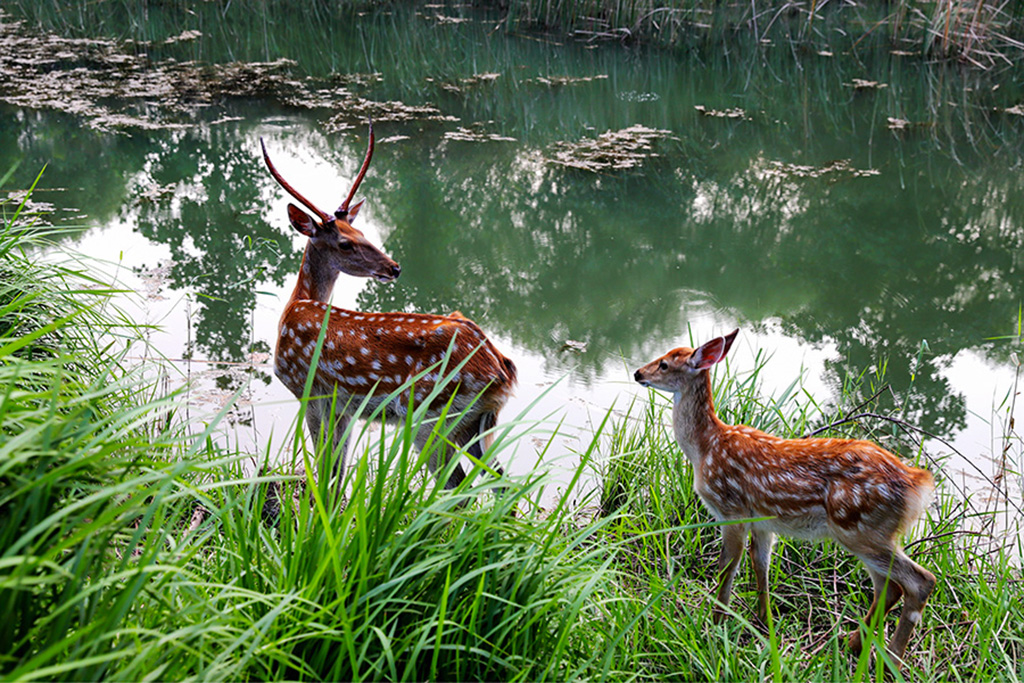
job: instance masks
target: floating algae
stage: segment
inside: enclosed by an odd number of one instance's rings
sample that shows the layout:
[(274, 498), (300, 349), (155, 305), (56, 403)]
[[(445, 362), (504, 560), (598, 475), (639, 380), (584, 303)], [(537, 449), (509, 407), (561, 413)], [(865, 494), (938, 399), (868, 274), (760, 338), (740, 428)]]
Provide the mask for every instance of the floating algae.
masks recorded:
[(733, 108), (722, 110), (709, 109), (702, 105), (697, 105), (693, 108), (705, 116), (716, 118), (724, 118), (746, 120), (750, 120), (745, 111), (740, 108)]
[(603, 133), (595, 139), (587, 139), (575, 142), (556, 142), (550, 148), (553, 154), (544, 158), (551, 163), (590, 172), (602, 172), (635, 168), (639, 166), (646, 160), (658, 156), (652, 149), (652, 141), (662, 138), (676, 139), (669, 131), (653, 129), (640, 125), (635, 125), (627, 128)]
[[(146, 55), (127, 52), (147, 45), (101, 39), (72, 39), (29, 31), (23, 21), (11, 21), (0, 11), (0, 100), (22, 108), (56, 110), (82, 117), (91, 128), (109, 131), (127, 130), (175, 129), (228, 121), (229, 117), (200, 121), (196, 115), (205, 108), (220, 105), (230, 99), (269, 98), (284, 105), (302, 109), (324, 109), (339, 112), (325, 124), (330, 131), (344, 129), (353, 121), (365, 122), (367, 115), (379, 121), (406, 121), (416, 119), (449, 121), (458, 119), (445, 116), (434, 106), (368, 100), (351, 91), (381, 80), (380, 73), (336, 75), (325, 78), (296, 78), (290, 73), (295, 61), (283, 59), (267, 62), (242, 62), (206, 65), (195, 62), (178, 62), (172, 59), (155, 62)], [(181, 42), (199, 39), (200, 32), (184, 32), (168, 41)]]
[(832, 180), (836, 180), (843, 177), (866, 177), (880, 175), (879, 171), (875, 169), (858, 169), (853, 167), (848, 159), (835, 160), (821, 166), (800, 165), (772, 160), (759, 159), (756, 165), (758, 174), (764, 177), (787, 178), (826, 178)]
[(443, 140), (449, 141), (470, 142), (515, 142), (517, 139), (486, 131), (486, 126), (495, 123), (492, 121), (486, 122), (478, 122), (473, 124), (469, 127), (460, 127), (453, 131), (448, 131), (444, 133)]
[(604, 80), (610, 77), (606, 74), (582, 77), (562, 76), (556, 76), (538, 77), (531, 79), (526, 79), (526, 82), (531, 82), (554, 88), (574, 85), (592, 82), (598, 80)]

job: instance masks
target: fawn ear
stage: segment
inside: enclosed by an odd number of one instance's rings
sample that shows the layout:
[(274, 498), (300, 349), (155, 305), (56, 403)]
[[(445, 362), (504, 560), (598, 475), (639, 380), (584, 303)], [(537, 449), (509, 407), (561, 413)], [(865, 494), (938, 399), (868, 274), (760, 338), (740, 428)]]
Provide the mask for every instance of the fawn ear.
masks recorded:
[(716, 338), (706, 343), (694, 351), (686, 363), (693, 368), (699, 370), (706, 369), (719, 362), (726, 356), (738, 332), (738, 328), (726, 336)]
[(729, 351), (733, 343), (739, 332), (739, 328), (737, 328), (731, 332), (723, 337), (725, 344), (722, 354), (723, 358)]
[(365, 199), (361, 199), (349, 208), (345, 219), (351, 224), (356, 217), (359, 211), (365, 202)]
[(293, 204), (289, 203), (287, 208), (290, 222), (293, 227), (299, 232), (308, 237), (313, 237), (317, 229), (317, 225), (311, 217)]

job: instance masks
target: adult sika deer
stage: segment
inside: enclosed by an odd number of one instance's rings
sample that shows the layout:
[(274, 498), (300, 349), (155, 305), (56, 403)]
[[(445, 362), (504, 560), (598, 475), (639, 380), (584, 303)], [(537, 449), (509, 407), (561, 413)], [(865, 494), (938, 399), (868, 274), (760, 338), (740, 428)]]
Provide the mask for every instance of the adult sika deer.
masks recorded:
[[(908, 558), (900, 546), (900, 538), (924, 511), (935, 486), (929, 472), (906, 465), (893, 454), (870, 442), (859, 440), (807, 438), (783, 439), (750, 427), (726, 425), (715, 415), (708, 369), (726, 356), (739, 330), (694, 349), (678, 348), (638, 369), (633, 376), (641, 385), (674, 393), (673, 424), (676, 440), (694, 467), (694, 488), (708, 510), (720, 521), (766, 519), (722, 525), (723, 546), (719, 561), (716, 622), (724, 616), (722, 609), (729, 601), (733, 579), (749, 532), (751, 538), (750, 553), (758, 594), (758, 616), (763, 622), (767, 616), (768, 569), (775, 534), (812, 539), (831, 538), (864, 562), (873, 582), (875, 597), (864, 620), (870, 624), (878, 608), (887, 614), (903, 596), (904, 610), (887, 648), (900, 665), (911, 634), (937, 581), (934, 575)], [(859, 628), (849, 635), (850, 647), (858, 654), (862, 648)]]
[[(364, 402), (371, 411), (386, 401), (384, 417), (395, 422), (403, 419), (412, 404), (419, 405), (430, 397), (445, 368), (452, 377), (427, 408), (427, 420), (437, 420), (447, 410), (452, 444), (482, 459), (486, 432), (493, 427), (516, 382), (516, 367), (493, 346), (476, 324), (457, 313), (438, 315), (350, 311), (328, 305), (339, 272), (389, 282), (399, 276), (401, 268), (351, 225), (363, 203), (350, 204), (369, 166), (375, 138), (370, 124), (368, 151), (350, 191), (333, 216), (323, 212), (288, 184), (273, 165), (262, 142), (264, 160), (274, 179), (293, 197), (313, 213), (313, 217), (292, 204), (287, 205), (291, 226), (308, 238), (298, 280), (281, 316), (275, 356), (275, 375), (301, 400), (321, 328), (327, 328), (306, 411), (307, 426), (315, 443), (322, 439), (326, 420), (334, 413), (333, 443), (336, 459), (333, 473), (341, 485), (347, 447), (343, 441), (349, 421)], [(461, 465), (456, 465), (444, 488), (454, 488), (465, 476)], [(422, 448), (430, 433), (421, 429), (416, 437), (417, 448)], [(428, 464), (431, 472), (446, 464), (433, 455)], [(395, 399), (395, 392), (413, 377), (415, 389), (408, 385)], [(442, 449), (448, 458), (454, 449)]]

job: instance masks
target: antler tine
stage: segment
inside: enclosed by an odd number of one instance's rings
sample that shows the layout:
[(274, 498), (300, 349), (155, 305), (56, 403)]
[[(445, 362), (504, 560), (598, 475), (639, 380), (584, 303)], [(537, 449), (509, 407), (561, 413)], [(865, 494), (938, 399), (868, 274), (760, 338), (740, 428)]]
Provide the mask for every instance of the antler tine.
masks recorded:
[(281, 175), (277, 170), (271, 161), (267, 152), (262, 136), (260, 141), (264, 159), (267, 166), (271, 174), (280, 185), (299, 202), (303, 204), (319, 217), (321, 221), (325, 223), (331, 220), (330, 216), (318, 208), (294, 189)]
[(349, 209), (349, 205), (353, 198), (368, 169), (373, 153), (375, 139), (373, 129), (372, 118), (368, 118), (369, 132), (369, 143), (365, 158), (363, 162), (360, 170), (347, 197), (335, 212), (337, 218), (342, 219), (347, 216)]

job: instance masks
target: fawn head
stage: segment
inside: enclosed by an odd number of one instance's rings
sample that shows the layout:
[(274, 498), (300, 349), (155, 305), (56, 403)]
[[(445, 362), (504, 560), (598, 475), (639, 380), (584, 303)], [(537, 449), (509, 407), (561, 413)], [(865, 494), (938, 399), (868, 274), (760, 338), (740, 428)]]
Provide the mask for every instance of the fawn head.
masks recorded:
[(685, 347), (675, 349), (643, 366), (634, 373), (634, 379), (643, 386), (673, 392), (684, 391), (711, 366), (721, 361), (727, 354), (739, 330), (737, 329), (727, 335), (713, 339), (696, 349)]
[(312, 250), (324, 265), (332, 272), (341, 272), (358, 277), (372, 277), (382, 282), (388, 282), (397, 278), (401, 271), (400, 266), (369, 241), (362, 232), (355, 228), (351, 224), (365, 200), (350, 204), (368, 168), (373, 153), (374, 137), (371, 121), (369, 132), (369, 146), (361, 168), (346, 198), (332, 216), (321, 210), (300, 194), (286, 182), (271, 162), (262, 139), (261, 144), (266, 165), (277, 182), (291, 195), (315, 214), (315, 218), (293, 204), (288, 205), (289, 220), (293, 228), (310, 239)]

